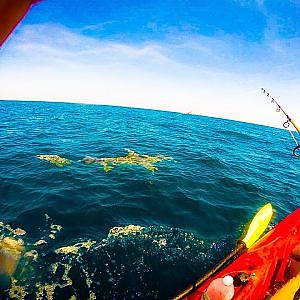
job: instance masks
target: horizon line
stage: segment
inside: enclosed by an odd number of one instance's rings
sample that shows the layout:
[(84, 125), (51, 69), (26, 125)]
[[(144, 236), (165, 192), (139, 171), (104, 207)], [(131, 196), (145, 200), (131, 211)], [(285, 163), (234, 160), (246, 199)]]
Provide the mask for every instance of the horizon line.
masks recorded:
[(47, 103), (68, 104), (89, 105), (115, 107), (131, 109), (135, 109), (148, 110), (162, 112), (172, 113), (177, 114), (197, 116), (222, 120), (230, 121), (247, 124), (267, 127), (271, 128), (278, 129), (285, 131), (289, 131), (290, 130), (297, 133), (296, 129), (292, 128), (287, 128), (274, 126), (265, 124), (257, 123), (222, 117), (209, 115), (205, 115), (191, 111), (187, 112), (178, 111), (174, 110), (170, 110), (151, 108), (142, 107), (134, 106), (119, 105), (113, 104), (103, 104), (99, 103), (75, 101), (51, 100), (39, 100), (19, 99), (21, 100), (15, 99), (0, 99), (0, 101), (23, 102), (34, 102)]

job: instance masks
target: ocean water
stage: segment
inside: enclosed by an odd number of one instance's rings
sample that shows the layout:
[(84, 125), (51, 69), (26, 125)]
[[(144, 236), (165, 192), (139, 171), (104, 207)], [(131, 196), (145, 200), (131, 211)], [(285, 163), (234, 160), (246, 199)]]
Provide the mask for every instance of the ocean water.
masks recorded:
[[(300, 206), (300, 160), (290, 155), (294, 144), (287, 131), (268, 127), (214, 118), (185, 114), (148, 110), (107, 106), (38, 102), (0, 101), (0, 233), (2, 237), (13, 237), (22, 239), (27, 252), (21, 259), (12, 284), (2, 282), (1, 299), (16, 297), (35, 299), (37, 295), (44, 295), (45, 299), (95, 299), (167, 299), (173, 296), (202, 275), (229, 252), (243, 233), (246, 225), (260, 207), (269, 202), (273, 203), (276, 213), (272, 223), (276, 223)], [(100, 164), (85, 165), (81, 160), (86, 156), (100, 157), (116, 157), (126, 155), (126, 148), (141, 154), (170, 156), (174, 159), (155, 163), (157, 170), (152, 172), (138, 165), (118, 165), (107, 173)], [(71, 160), (72, 164), (60, 168), (44, 160), (37, 159), (36, 155), (57, 155)], [(114, 234), (110, 230), (116, 226), (132, 230), (127, 234)], [(16, 227), (27, 232), (23, 235), (17, 234)], [(139, 227), (125, 227), (132, 224)]]

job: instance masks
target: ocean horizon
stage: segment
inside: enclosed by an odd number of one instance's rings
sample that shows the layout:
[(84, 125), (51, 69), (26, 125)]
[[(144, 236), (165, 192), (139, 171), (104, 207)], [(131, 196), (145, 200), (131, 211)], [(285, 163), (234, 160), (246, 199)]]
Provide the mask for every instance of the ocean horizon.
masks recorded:
[[(131, 106), (115, 104), (116, 105), (107, 104), (103, 104), (98, 102), (88, 101), (74, 101), (52, 100), (30, 100), (24, 99), (20, 100), (16, 99), (0, 99), (0, 102), (22, 102), (29, 103), (34, 102), (32, 103), (38, 102), (49, 103), (66, 104), (85, 105), (89, 105), (115, 107), (125, 108), (132, 109), (138, 109), (145, 110), (162, 112), (179, 114), (190, 115), (198, 116), (231, 121), (262, 126), (279, 129), (286, 131), (281, 125), (274, 125), (258, 123), (243, 120), (235, 119), (228, 118), (219, 116), (207, 115), (187, 110), (181, 110), (183, 111), (168, 109), (163, 109), (147, 107), (139, 106)], [(296, 129), (290, 126), (289, 130), (296, 132)]]

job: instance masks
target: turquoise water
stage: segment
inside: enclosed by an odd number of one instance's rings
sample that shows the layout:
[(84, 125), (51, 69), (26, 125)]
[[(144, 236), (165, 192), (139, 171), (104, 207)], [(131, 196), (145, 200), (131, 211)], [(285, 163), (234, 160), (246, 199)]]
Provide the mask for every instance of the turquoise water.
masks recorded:
[[(17, 237), (7, 225), (14, 229), (20, 227), (27, 232), (21, 236), (27, 251), (34, 250), (37, 255), (37, 259), (21, 259), (19, 267), (23, 266), (24, 270), (16, 275), (18, 286), (22, 286), (30, 300), (41, 286), (55, 286), (52, 292), (54, 299), (68, 299), (72, 296), (82, 299), (92, 298), (95, 294), (99, 299), (169, 298), (204, 273), (230, 251), (259, 207), (268, 202), (272, 203), (276, 211), (274, 224), (300, 206), (299, 194), (300, 160), (290, 155), (294, 144), (287, 131), (268, 127), (214, 118), (158, 111), (95, 105), (35, 102), (0, 101), (0, 195), (1, 235)], [(126, 155), (125, 147), (142, 154), (170, 156), (174, 159), (155, 163), (158, 171), (152, 172), (138, 165), (119, 165), (107, 173), (97, 164), (86, 165), (80, 161), (86, 156), (101, 157), (114, 157)], [(53, 154), (72, 160), (71, 165), (60, 168), (35, 156), (41, 154)], [(56, 253), (58, 248), (84, 242), (89, 240), (96, 242), (89, 248), (82, 247), (75, 253)], [(113, 226), (139, 225), (138, 230), (128, 235), (108, 235)], [(2, 298), (9, 297), (9, 287), (1, 291)], [(45, 240), (42, 245), (33, 245), (39, 240)]]

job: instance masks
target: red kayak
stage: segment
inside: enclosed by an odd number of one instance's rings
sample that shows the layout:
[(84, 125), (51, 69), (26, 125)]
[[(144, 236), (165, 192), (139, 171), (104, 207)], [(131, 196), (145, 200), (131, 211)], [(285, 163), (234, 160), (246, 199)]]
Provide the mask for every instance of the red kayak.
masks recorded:
[(257, 242), (246, 252), (245, 252), (224, 269), (184, 296), (179, 298), (188, 300), (197, 299), (201, 299), (203, 295), (212, 281), (217, 278), (222, 278), (228, 275), (232, 276), (234, 280), (234, 300), (265, 300), (267, 295), (273, 295), (279, 287), (283, 286), (288, 279), (292, 252), (296, 247), (300, 245), (300, 208), (299, 208), (284, 219), (274, 228), (270, 231)]
[(2, 45), (8, 37), (18, 24), (25, 16), (30, 9), (32, 5), (38, 2), (40, 0), (0, 0), (0, 18), (1, 22), (0, 31), (0, 48)]

